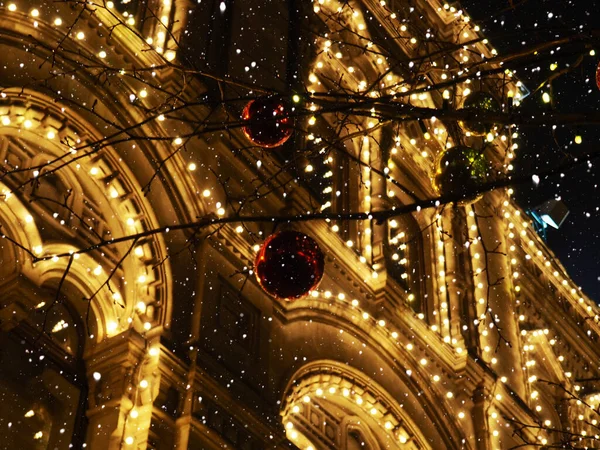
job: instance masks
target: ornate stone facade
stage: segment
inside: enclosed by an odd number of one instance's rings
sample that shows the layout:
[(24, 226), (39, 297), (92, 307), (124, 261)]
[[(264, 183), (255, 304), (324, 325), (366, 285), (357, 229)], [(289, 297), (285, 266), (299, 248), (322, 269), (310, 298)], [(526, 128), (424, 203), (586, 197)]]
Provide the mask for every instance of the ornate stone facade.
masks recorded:
[[(413, 105), (442, 108), (446, 94), (425, 89), (446, 76), (432, 64), (428, 79), (411, 80), (410, 64), (388, 67), (380, 47), (408, 59), (426, 50), (414, 44), (433, 29), (442, 41), (470, 40), (480, 36), (463, 12), (435, 1), (397, 2), (319, 0), (310, 5), (298, 0), (271, 2), (254, 0), (192, 3), (180, 0), (103, 6), (73, 2), (55, 3), (18, 0), (0, 5), (0, 50), (4, 56), (0, 80), (0, 160), (9, 174), (0, 176), (2, 231), (0, 277), (0, 432), (3, 448), (178, 449), (506, 449), (528, 443), (531, 448), (564, 441), (566, 432), (582, 446), (597, 448), (595, 410), (600, 399), (596, 382), (600, 357), (597, 306), (579, 291), (505, 188), (491, 192), (475, 203), (423, 209), (386, 220), (304, 221), (292, 225), (317, 239), (326, 254), (326, 274), (317, 292), (289, 303), (267, 297), (250, 274), (258, 242), (274, 230), (270, 223), (228, 224), (218, 228), (178, 229), (178, 224), (233, 214), (234, 202), (256, 193), (243, 212), (252, 215), (386, 210), (437, 196), (431, 184), (438, 155), (460, 138), (458, 126), (427, 118), (424, 132), (416, 122), (381, 123), (364, 116), (339, 128), (339, 117), (322, 115), (279, 154), (249, 147), (238, 127), (200, 135), (194, 127), (210, 117), (207, 99), (235, 94), (231, 79), (275, 90), (303, 86), (312, 93), (361, 92), (375, 76), (394, 95), (423, 86), (410, 100)], [(500, 129), (490, 137), (489, 159), (507, 171), (515, 148), (512, 135)], [(334, 135), (346, 151), (311, 157), (295, 154), (293, 149), (321, 145)], [(463, 58), (493, 57), (494, 49), (480, 38), (465, 45)], [(484, 90), (521, 92), (520, 84), (500, 75), (486, 80)], [(52, 160), (34, 184), (34, 169)], [(415, 10), (420, 21), (401, 24)], [(94, 249), (95, 242), (113, 240), (109, 245)], [(189, 71), (169, 66), (180, 61)], [(462, 85), (452, 96), (466, 95)]]

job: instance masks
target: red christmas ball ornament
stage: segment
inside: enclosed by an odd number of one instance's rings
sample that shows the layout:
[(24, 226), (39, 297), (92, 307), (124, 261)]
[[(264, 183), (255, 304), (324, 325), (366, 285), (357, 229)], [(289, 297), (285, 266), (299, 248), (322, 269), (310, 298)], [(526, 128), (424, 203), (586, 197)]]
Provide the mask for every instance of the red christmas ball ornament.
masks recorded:
[(267, 293), (276, 298), (288, 300), (294, 300), (305, 296), (319, 284), (324, 272), (324, 256), (317, 243), (310, 237), (302, 233), (292, 230), (275, 233), (267, 238), (260, 249), (256, 257), (254, 270), (259, 284)]
[(289, 114), (289, 108), (286, 102), (277, 97), (264, 97), (250, 101), (243, 110), (242, 117), (243, 121), (248, 122), (242, 128), (245, 135), (254, 145), (266, 148), (272, 148), (280, 146), (286, 142), (292, 134), (292, 119), (286, 116)]
[(596, 72), (595, 78), (596, 76), (596, 83), (599, 90), (600, 88), (600, 61), (597, 67)]

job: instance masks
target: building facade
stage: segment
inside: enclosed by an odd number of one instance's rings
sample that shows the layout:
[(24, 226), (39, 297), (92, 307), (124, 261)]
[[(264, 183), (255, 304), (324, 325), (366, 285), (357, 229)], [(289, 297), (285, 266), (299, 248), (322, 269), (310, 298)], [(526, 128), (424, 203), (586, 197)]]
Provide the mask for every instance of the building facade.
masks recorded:
[[(597, 306), (574, 284), (504, 187), (452, 204), (419, 208), (381, 220), (368, 214), (404, 208), (439, 196), (433, 182), (441, 154), (460, 144), (482, 149), (495, 175), (508, 173), (518, 145), (518, 130), (498, 124), (482, 137), (473, 135), (443, 114), (460, 106), (471, 90), (490, 92), (505, 110), (527, 93), (500, 65), (495, 51), (462, 9), (436, 1), (230, 1), (69, 2), (55, 3), (18, 0), (0, 5), (0, 45), (4, 56), (0, 79), (1, 224), (0, 307), (0, 447), (30, 449), (268, 449), (499, 449), (561, 446), (596, 448), (599, 362)], [(296, 301), (274, 300), (259, 287), (252, 272), (256, 252), (267, 235), (289, 226), (316, 239), (325, 255), (325, 274), (317, 290)], [(248, 99), (274, 92), (289, 94), (297, 110), (294, 137), (277, 151), (252, 146), (240, 130), (239, 113)], [(322, 220), (297, 220), (277, 225), (270, 221), (231, 221), (215, 226), (192, 225), (239, 215), (248, 217), (326, 215)], [(481, 67), (488, 75), (468, 77)], [(411, 105), (406, 116), (397, 105)], [(354, 212), (368, 215), (345, 221)]]

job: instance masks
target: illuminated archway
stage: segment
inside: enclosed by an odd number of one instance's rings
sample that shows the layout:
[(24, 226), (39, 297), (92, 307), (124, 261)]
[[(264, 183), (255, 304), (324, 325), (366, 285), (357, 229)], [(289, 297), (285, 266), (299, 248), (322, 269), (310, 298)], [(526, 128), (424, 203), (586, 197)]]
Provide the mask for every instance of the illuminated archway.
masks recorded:
[(285, 390), (281, 415), (289, 439), (304, 449), (341, 448), (350, 450), (356, 441), (364, 448), (374, 449), (385, 448), (428, 449), (432, 448), (415, 423), (406, 413), (397, 401), (378, 384), (358, 370), (331, 360), (321, 360), (306, 365), (293, 375)]
[[(12, 211), (4, 222), (45, 229), (44, 237), (19, 226), (4, 233), (39, 257), (48, 257), (33, 266), (25, 254), (18, 258), (26, 276), (40, 286), (53, 278), (61, 277), (68, 264), (68, 257), (48, 258), (53, 255), (74, 252), (76, 258), (69, 270), (69, 279), (86, 298), (91, 298), (132, 244), (109, 245), (99, 250), (77, 255), (78, 251), (95, 243), (146, 231), (159, 226), (154, 211), (141, 194), (141, 189), (135, 177), (112, 147), (101, 150), (74, 150), (74, 146), (80, 146), (98, 139), (91, 126), (68, 110), (54, 105), (51, 99), (41, 93), (8, 88), (3, 92), (5, 102), (1, 114), (0, 134), (4, 142), (2, 150), (7, 160), (12, 159), (15, 167), (32, 167), (32, 171), (5, 177), (6, 183), (0, 189), (6, 198), (5, 205)], [(97, 320), (95, 342), (132, 326), (141, 331), (168, 324), (171, 304), (168, 284), (171, 277), (168, 263), (155, 264), (165, 259), (166, 251), (161, 235), (138, 241), (117, 270), (118, 276), (112, 278), (113, 293), (105, 287), (99, 291), (91, 306)], [(61, 190), (54, 192), (48, 186), (41, 184), (45, 179), (44, 172), (55, 168), (53, 184), (61, 185)], [(39, 175), (41, 189), (32, 193), (18, 188)], [(57, 161), (38, 172), (35, 168), (53, 160)], [(125, 284), (120, 280), (137, 280)], [(81, 159), (79, 153), (89, 153)], [(30, 202), (27, 208), (22, 205), (26, 201)]]

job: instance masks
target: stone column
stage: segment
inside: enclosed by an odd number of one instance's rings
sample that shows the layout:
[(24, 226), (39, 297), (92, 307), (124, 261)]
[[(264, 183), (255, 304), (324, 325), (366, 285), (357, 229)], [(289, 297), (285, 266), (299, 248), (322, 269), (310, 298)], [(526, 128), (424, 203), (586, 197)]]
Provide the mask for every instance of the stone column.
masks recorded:
[[(194, 306), (192, 325), (189, 343), (189, 365), (186, 371), (186, 381), (188, 388), (183, 395), (182, 404), (182, 410), (180, 416), (176, 421), (174, 444), (175, 450), (187, 450), (189, 446), (193, 411), (194, 397), (197, 391), (194, 389), (197, 370), (198, 348), (198, 344), (201, 337), (202, 308), (203, 304), (202, 299), (204, 299), (206, 276), (198, 276), (197, 280), (196, 295)], [(202, 240), (200, 244), (195, 247), (195, 251), (197, 266), (197, 274), (203, 274), (207, 273), (209, 261), (207, 257), (210, 247), (210, 243), (206, 240)], [(294, 190), (288, 198), (288, 206), (292, 204), (295, 194)]]
[(520, 340), (515, 305), (514, 293), (512, 287), (507, 244), (505, 238), (506, 231), (503, 223), (503, 219), (498, 209), (484, 203), (485, 199), (476, 204), (475, 211), (478, 216), (479, 231), (484, 245), (487, 250), (487, 255), (481, 255), (485, 258), (485, 269), (489, 278), (489, 292), (487, 300), (492, 315), (497, 321), (492, 329), (488, 327), (491, 322), (490, 310), (486, 312), (486, 326), (489, 344), (492, 350), (497, 347), (497, 352), (493, 356), (498, 360), (497, 364), (490, 366), (501, 376), (505, 376), (509, 379), (508, 386), (523, 398), (525, 393), (525, 389), (520, 348)]
[(172, 38), (168, 40), (165, 50), (176, 50), (177, 48), (176, 42), (181, 42), (182, 34), (186, 28), (189, 14), (193, 9), (196, 3), (189, 0), (173, 0), (173, 8), (175, 8), (175, 14), (174, 12), (171, 32)]
[(123, 444), (132, 445), (132, 448), (145, 448), (152, 414), (152, 403), (158, 392), (159, 380), (157, 368), (158, 356), (151, 351), (147, 341), (140, 334), (130, 329), (99, 344), (85, 357), (89, 387), (88, 399), (89, 407), (87, 413), (89, 422), (86, 442), (89, 448), (121, 448)]
[(484, 386), (478, 386), (473, 395), (473, 402), (474, 404), (471, 415), (473, 423), (473, 428), (475, 432), (475, 441), (477, 450), (491, 450), (491, 443), (487, 413), (489, 406), (489, 394)]
[[(384, 290), (386, 283), (387, 275), (384, 248), (386, 244), (388, 231), (386, 223), (379, 223), (375, 220), (370, 220), (367, 223), (371, 230), (370, 236), (366, 236), (369, 245), (371, 245), (371, 260), (369, 261), (377, 275), (377, 282), (373, 284), (376, 289)], [(370, 170), (370, 211), (375, 212), (385, 210), (391, 207), (387, 194), (387, 180), (381, 175)], [(382, 174), (387, 163), (384, 157), (384, 152), (380, 145), (369, 145), (369, 157), (368, 164)], [(375, 135), (381, 143), (383, 139), (379, 131)]]
[(182, 410), (180, 416), (176, 421), (175, 439), (174, 446), (174, 450), (187, 450), (189, 446), (190, 435), (192, 428), (194, 398), (197, 394), (196, 390), (194, 389), (197, 366), (196, 362), (198, 357), (198, 351), (195, 347), (190, 352), (190, 365), (187, 374), (187, 386), (191, 387), (184, 392), (181, 404)]
[(449, 320), (449, 333), (453, 343), (462, 347), (463, 338), (462, 327), (469, 319), (465, 317), (464, 300), (468, 294), (472, 269), (468, 249), (465, 245), (468, 235), (465, 209), (461, 206), (452, 206), (443, 211), (443, 228), (448, 235), (443, 237), (444, 241), (445, 276), (446, 287), (447, 313)]

